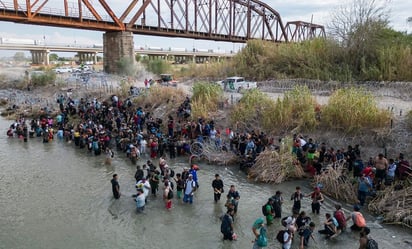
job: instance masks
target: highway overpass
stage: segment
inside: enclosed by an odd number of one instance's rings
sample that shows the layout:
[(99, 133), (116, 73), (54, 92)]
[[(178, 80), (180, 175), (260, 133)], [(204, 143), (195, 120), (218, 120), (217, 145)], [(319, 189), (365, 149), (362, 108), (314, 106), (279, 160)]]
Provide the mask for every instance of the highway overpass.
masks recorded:
[[(103, 54), (103, 47), (84, 46), (76, 45), (48, 45), (38, 44), (40, 45), (32, 44), (6, 44), (0, 43), (0, 50), (30, 51), (32, 55), (32, 64), (38, 64), (49, 65), (49, 54), (56, 52), (68, 52), (77, 53), (79, 56), (80, 62), (92, 61), (96, 63), (98, 54)], [(149, 48), (138, 48), (134, 49), (134, 53), (143, 56), (147, 56), (151, 59), (161, 59), (174, 60), (175, 63), (184, 63), (188, 62), (203, 63), (210, 61), (218, 61), (222, 59), (227, 59), (233, 57), (236, 53), (216, 52), (212, 50), (200, 50), (194, 49), (194, 51), (176, 51), (172, 48), (157, 48), (153, 49)]]

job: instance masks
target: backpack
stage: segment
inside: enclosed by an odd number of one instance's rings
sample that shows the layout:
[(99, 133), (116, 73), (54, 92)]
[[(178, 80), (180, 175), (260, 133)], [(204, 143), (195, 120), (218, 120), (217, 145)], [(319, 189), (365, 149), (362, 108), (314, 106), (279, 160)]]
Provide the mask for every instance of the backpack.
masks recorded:
[(266, 207), (267, 207), (268, 204), (266, 204), (262, 206), (262, 214), (265, 216), (269, 215), (269, 214)]
[(263, 226), (261, 229), (260, 227), (259, 237), (258, 235), (257, 241), (257, 245), (260, 247), (266, 247), (268, 243), (266, 234), (266, 230)]
[(230, 232), (231, 228), (230, 226), (230, 222), (229, 219), (230, 219), (228, 214), (225, 214), (222, 218), (221, 231), (222, 233), (226, 233)]
[(170, 169), (169, 175), (170, 177), (174, 177), (175, 173), (173, 169)]
[(174, 194), (172, 189), (170, 187), (169, 189), (169, 193), (168, 191), (167, 199), (169, 200), (173, 199)]
[(276, 238), (281, 244), (284, 244), (284, 232), (285, 234), (286, 230), (280, 230), (277, 235)]
[(285, 217), (281, 219), (281, 222), (282, 226), (287, 227), (287, 225), (288, 225), (286, 221), (289, 217)]
[(378, 249), (378, 244), (374, 239), (370, 238), (368, 238), (367, 242), (366, 249)]

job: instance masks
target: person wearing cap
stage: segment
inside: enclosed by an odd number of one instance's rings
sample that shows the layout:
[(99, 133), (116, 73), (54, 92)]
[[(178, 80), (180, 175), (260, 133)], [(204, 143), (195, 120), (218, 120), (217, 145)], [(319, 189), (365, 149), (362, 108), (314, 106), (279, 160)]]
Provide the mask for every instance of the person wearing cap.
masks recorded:
[(273, 199), (273, 203), (272, 205), (274, 212), (275, 216), (273, 217), (277, 218), (281, 218), (282, 216), (282, 207), (283, 201), (282, 192), (280, 191), (276, 191), (275, 195), (271, 197)]
[(365, 219), (360, 211), (360, 207), (358, 205), (354, 205), (352, 214), (345, 220), (349, 221), (351, 219), (353, 223), (353, 225), (349, 228), (352, 230), (356, 231), (360, 231), (364, 228), (366, 227), (366, 223)]
[(182, 174), (181, 172), (181, 177), (184, 182), (186, 182), (186, 180), (187, 180), (190, 173), (189, 174), (189, 169), (188, 167), (184, 167), (183, 170)]
[(220, 199), (221, 195), (224, 191), (224, 184), (222, 180), (220, 178), (219, 174), (215, 174), (215, 178), (212, 182), (212, 187), (214, 191), (214, 200), (216, 204)]
[(188, 178), (185, 183), (185, 187), (183, 201), (184, 203), (188, 203), (192, 204), (193, 202), (193, 197), (194, 193), (196, 190), (196, 184), (194, 180), (193, 179), (193, 175), (191, 174), (189, 174)]
[(194, 164), (193, 165), (192, 163), (191, 168), (189, 171), (190, 175), (191, 173), (193, 177), (193, 181), (194, 180), (196, 184), (196, 188), (199, 188), (199, 186), (197, 172), (198, 166)]
[(138, 188), (137, 191), (137, 195), (135, 200), (136, 202), (137, 212), (141, 213), (142, 212), (144, 211), (145, 205), (146, 204), (145, 197), (143, 190), (144, 189)]
[(149, 182), (150, 181), (147, 181), (145, 177), (141, 177), (143, 178), (136, 183), (136, 188), (138, 189), (142, 189), (144, 194), (145, 202), (147, 203), (148, 196), (150, 192), (151, 188), (151, 186)]
[(319, 187), (315, 187), (313, 192), (308, 195), (309, 196), (311, 197), (312, 201), (311, 208), (312, 206), (312, 213), (317, 214), (321, 213), (320, 212), (320, 208), (321, 204), (324, 200), (323, 195), (321, 192)]
[(252, 227), (252, 231), (255, 237), (254, 241), (252, 242), (254, 243), (252, 249), (261, 249), (264, 248), (258, 245), (258, 240), (259, 236), (261, 233), (266, 231), (265, 225), (264, 223), (264, 219), (262, 218), (258, 218), (254, 223)]

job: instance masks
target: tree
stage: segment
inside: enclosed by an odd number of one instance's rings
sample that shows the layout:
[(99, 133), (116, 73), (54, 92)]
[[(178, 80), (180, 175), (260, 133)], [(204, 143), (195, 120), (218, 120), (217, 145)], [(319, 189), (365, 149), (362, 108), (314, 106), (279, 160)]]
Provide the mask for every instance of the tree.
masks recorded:
[(387, 4), (390, 0), (353, 0), (353, 2), (348, 4), (342, 5), (334, 12), (331, 14), (332, 18), (330, 23), (328, 27), (329, 34), (334, 38), (340, 41), (344, 45), (348, 45), (350, 39), (353, 34), (358, 30), (368, 26), (376, 22), (384, 24), (388, 24), (389, 15), (389, 11), (387, 8)]
[(342, 46), (346, 48), (348, 64), (352, 66), (352, 70), (363, 79), (367, 79), (367, 72), (375, 69), (374, 61), (376, 61), (378, 56), (378, 50), (387, 41), (382, 39), (388, 27), (389, 21), (389, 11), (387, 7), (388, 0), (354, 0), (350, 4), (341, 6), (336, 12), (332, 13), (332, 19), (329, 27), (329, 32), (332, 37), (339, 41)]
[(56, 53), (51, 53), (49, 56), (50, 61), (58, 61), (59, 57)]
[(24, 61), (26, 59), (25, 56), (24, 52), (16, 52), (13, 57), (14, 60), (17, 61)]

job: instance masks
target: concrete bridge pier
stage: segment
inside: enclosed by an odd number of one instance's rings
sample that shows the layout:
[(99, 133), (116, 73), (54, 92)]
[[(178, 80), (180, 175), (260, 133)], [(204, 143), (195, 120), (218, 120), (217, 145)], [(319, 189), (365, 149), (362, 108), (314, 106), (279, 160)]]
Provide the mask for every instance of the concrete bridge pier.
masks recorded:
[(36, 50), (31, 50), (32, 60), (32, 64), (39, 65), (48, 65), (50, 64), (49, 57), (50, 51), (48, 50), (40, 50), (42, 51)]
[(97, 64), (97, 53), (95, 52), (78, 52), (78, 55), (80, 63), (91, 62), (93, 62), (93, 64)]
[(130, 60), (133, 64), (135, 62), (134, 51), (134, 47), (133, 36), (132, 32), (126, 32), (122, 31), (120, 32), (106, 32), (103, 36), (103, 47), (104, 57), (103, 61), (104, 67), (104, 71), (108, 73), (118, 73), (121, 71), (118, 67), (118, 63), (121, 59), (126, 58)]

